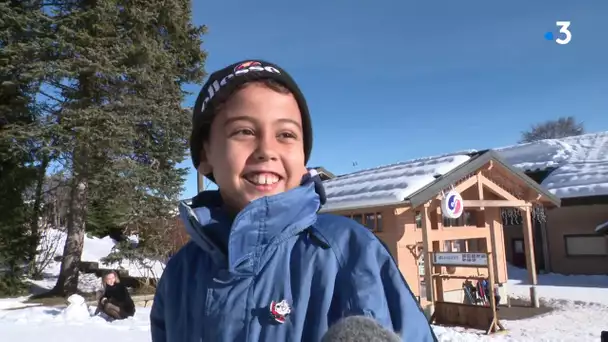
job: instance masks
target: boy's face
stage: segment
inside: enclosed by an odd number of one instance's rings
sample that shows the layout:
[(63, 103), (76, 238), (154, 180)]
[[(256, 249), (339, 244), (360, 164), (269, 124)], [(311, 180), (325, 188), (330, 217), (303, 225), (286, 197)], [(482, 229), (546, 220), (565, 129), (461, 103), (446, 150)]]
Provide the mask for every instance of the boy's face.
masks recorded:
[(305, 164), (301, 115), (297, 102), (291, 93), (283, 94), (257, 83), (252, 83), (234, 93), (228, 100), (214, 119), (211, 127), (209, 139), (204, 145), (198, 170), (204, 174), (212, 171), (223, 198), (227, 205), (233, 209), (240, 210), (255, 199), (280, 193), (299, 186), (302, 178), (306, 171)]

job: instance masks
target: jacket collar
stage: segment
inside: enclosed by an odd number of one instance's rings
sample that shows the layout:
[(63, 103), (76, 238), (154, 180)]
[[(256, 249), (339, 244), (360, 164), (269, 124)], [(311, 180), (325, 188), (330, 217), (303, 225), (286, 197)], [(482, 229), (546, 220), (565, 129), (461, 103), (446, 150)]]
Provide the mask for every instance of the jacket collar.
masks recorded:
[[(262, 248), (270, 244), (278, 243), (289, 237), (298, 234), (312, 225), (316, 220), (316, 214), (325, 198), (322, 192), (322, 185), (318, 176), (313, 175), (305, 179), (302, 185), (289, 191), (272, 196), (259, 198), (253, 201), (233, 218), (222, 210), (222, 201), (219, 191), (204, 191), (192, 200), (193, 205), (189, 206), (184, 202), (180, 203), (180, 214), (193, 241), (201, 248), (206, 251), (220, 268), (227, 268), (230, 273), (236, 275), (240, 274), (247, 275), (255, 272)], [(217, 238), (218, 234), (224, 234), (224, 238)], [(317, 193), (320, 187), (321, 195)]]

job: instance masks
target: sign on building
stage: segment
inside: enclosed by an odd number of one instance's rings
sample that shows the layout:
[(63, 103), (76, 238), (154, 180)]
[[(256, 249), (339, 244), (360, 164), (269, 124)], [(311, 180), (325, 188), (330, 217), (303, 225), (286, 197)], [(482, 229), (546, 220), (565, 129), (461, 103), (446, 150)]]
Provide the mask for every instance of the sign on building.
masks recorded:
[(441, 201), (441, 209), (443, 216), (451, 219), (455, 219), (459, 218), (462, 214), (464, 210), (463, 200), (460, 194), (456, 190), (452, 190), (445, 194)]
[(484, 267), (488, 266), (488, 255), (485, 253), (469, 253), (441, 252), (434, 252), (433, 255), (434, 260), (433, 261), (434, 265), (439, 266), (470, 266)]

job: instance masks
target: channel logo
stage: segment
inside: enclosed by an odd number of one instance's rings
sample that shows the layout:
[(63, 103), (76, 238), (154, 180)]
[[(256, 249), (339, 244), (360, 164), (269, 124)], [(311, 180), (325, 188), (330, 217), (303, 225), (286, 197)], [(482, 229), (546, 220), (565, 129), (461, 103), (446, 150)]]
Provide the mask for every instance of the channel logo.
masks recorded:
[(556, 24), (559, 30), (557, 34), (552, 31), (546, 32), (544, 36), (546, 40), (551, 41), (555, 41), (557, 44), (564, 45), (568, 44), (572, 38), (572, 33), (570, 30), (571, 21), (557, 21)]

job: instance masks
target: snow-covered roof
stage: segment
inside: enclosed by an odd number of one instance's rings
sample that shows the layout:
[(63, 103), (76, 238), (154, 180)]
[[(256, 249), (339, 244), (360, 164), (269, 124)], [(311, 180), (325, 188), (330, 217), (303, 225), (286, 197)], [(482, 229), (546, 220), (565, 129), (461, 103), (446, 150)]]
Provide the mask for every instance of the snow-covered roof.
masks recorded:
[(549, 168), (558, 167), (571, 162), (594, 161), (604, 161), (608, 160), (608, 131), (599, 132), (558, 139), (547, 139), (529, 143), (508, 146), (495, 149), (501, 156), (506, 161), (516, 167), (526, 171), (544, 170)]
[(416, 192), (435, 181), (437, 177), (446, 174), (466, 162), (471, 158), (465, 151), (454, 154), (424, 158), (373, 168), (345, 175), (325, 181), (324, 185), (327, 197), (327, 203), (323, 206), (323, 211), (330, 211), (395, 204), (403, 201)]
[[(608, 195), (608, 131), (558, 139), (550, 139), (499, 148), (494, 150), (503, 161), (522, 171), (537, 171), (555, 168), (541, 183), (543, 189), (560, 198)], [(417, 159), (355, 172), (325, 181), (324, 184), (327, 196), (327, 202), (322, 211), (332, 211), (394, 204), (405, 201), (413, 194), (434, 182), (438, 177), (448, 173), (471, 159), (475, 149), (439, 156)]]
[(604, 222), (606, 223), (601, 224), (596, 227), (595, 232), (600, 233), (604, 231), (608, 231), (608, 221)]
[(608, 195), (608, 131), (600, 132), (558, 139), (550, 139), (495, 149), (503, 159), (516, 167), (525, 171), (540, 171), (552, 168), (557, 168), (540, 184), (546, 189), (560, 198)]

